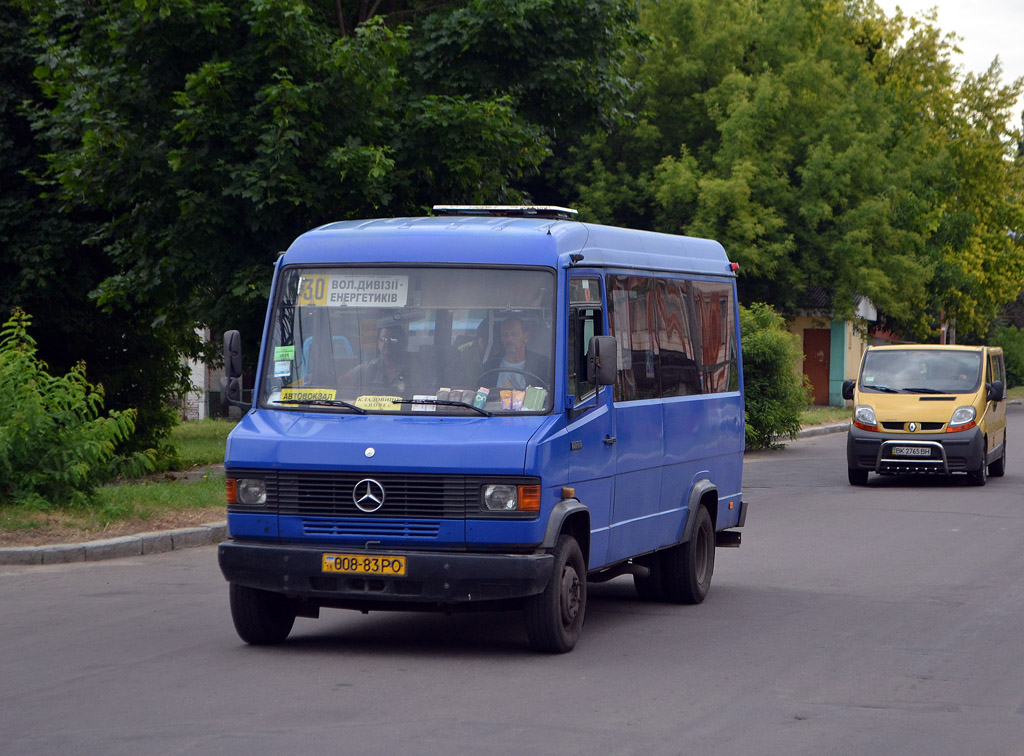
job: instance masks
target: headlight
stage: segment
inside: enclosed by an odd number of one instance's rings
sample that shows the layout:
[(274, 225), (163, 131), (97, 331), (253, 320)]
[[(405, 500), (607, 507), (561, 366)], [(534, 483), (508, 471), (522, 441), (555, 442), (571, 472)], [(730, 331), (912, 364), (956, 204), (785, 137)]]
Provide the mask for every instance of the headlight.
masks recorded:
[(490, 511), (516, 511), (518, 508), (518, 494), (517, 487), (513, 485), (486, 485), (483, 489), (483, 502), (484, 508)]
[(238, 503), (251, 506), (258, 506), (266, 503), (266, 485), (263, 479), (241, 478), (236, 480), (236, 495)]
[(962, 406), (955, 410), (947, 427), (947, 432), (953, 432), (966, 430), (975, 427), (976, 411), (975, 406)]
[(854, 424), (863, 429), (870, 430), (877, 430), (877, 420), (872, 407), (867, 405), (858, 405), (854, 411)]
[(541, 487), (536, 485), (489, 484), (484, 486), (481, 493), (482, 505), (485, 510), (492, 512), (536, 512), (540, 510)]

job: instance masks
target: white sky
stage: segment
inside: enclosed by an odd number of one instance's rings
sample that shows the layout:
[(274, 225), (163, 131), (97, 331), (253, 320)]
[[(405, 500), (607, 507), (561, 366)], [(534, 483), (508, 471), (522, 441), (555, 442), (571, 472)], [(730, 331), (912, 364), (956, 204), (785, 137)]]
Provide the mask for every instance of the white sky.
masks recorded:
[[(962, 51), (962, 55), (954, 57), (953, 62), (967, 71), (978, 73), (985, 71), (998, 54), (1003, 67), (1002, 83), (1007, 84), (1024, 75), (1024, 0), (875, 0), (887, 15), (893, 15), (897, 6), (907, 15), (915, 15), (920, 11), (937, 8), (937, 26), (945, 33), (954, 32), (961, 38), (958, 46)], [(1011, 124), (1020, 127), (1024, 101), (1023, 96), (1014, 112)]]

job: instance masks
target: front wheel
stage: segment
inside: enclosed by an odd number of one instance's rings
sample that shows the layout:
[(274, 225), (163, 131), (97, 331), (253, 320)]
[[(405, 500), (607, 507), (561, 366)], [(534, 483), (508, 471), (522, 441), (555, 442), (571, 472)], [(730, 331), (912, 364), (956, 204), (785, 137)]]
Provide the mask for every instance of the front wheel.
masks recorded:
[(985, 459), (985, 453), (983, 453), (980, 466), (975, 470), (968, 472), (968, 479), (970, 484), (976, 486), (982, 486), (986, 485), (988, 468)]
[(1006, 442), (1004, 438), (1000, 458), (991, 464), (988, 468), (989, 475), (993, 477), (1003, 477), (1005, 473), (1006, 463)]
[(255, 645), (269, 645), (283, 642), (291, 631), (296, 615), (294, 604), (285, 596), (280, 594), (231, 583), (230, 588), (230, 603), (232, 618), (239, 637), (247, 643)]
[(848, 478), (850, 485), (858, 486), (862, 486), (866, 485), (868, 478), (868, 471), (862, 469), (848, 468)]
[(530, 644), (535, 650), (553, 653), (565, 653), (573, 649), (577, 642), (584, 622), (587, 596), (586, 565), (580, 548), (575, 538), (562, 534), (558, 539), (554, 553), (554, 566), (551, 578), (543, 593), (528, 598), (525, 607), (525, 623)]
[(673, 602), (687, 604), (699, 604), (704, 600), (710, 589), (714, 569), (715, 555), (715, 536), (714, 525), (706, 507), (700, 505), (695, 514), (696, 518), (690, 540), (666, 551), (664, 555), (663, 570), (663, 587), (667, 599)]

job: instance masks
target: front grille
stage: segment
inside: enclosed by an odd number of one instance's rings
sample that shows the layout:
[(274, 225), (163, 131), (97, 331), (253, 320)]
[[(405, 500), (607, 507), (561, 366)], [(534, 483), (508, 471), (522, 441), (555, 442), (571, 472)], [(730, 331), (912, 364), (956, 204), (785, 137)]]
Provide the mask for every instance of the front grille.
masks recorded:
[[(480, 479), (468, 476), (446, 475), (410, 475), (387, 473), (363, 473), (304, 471), (279, 471), (267, 477), (268, 503), (272, 505), (276, 502), (279, 514), (333, 517), (420, 519), (464, 519), (469, 511), (476, 512), (479, 508)], [(384, 488), (384, 502), (378, 511), (369, 514), (358, 509), (353, 499), (353, 490), (358, 483), (368, 478), (376, 481)]]
[[(940, 422), (920, 422), (918, 425), (918, 432), (932, 432), (941, 430), (946, 423)], [(896, 431), (904, 431), (908, 421), (891, 421), (889, 422), (882, 422), (882, 426), (885, 430)]]

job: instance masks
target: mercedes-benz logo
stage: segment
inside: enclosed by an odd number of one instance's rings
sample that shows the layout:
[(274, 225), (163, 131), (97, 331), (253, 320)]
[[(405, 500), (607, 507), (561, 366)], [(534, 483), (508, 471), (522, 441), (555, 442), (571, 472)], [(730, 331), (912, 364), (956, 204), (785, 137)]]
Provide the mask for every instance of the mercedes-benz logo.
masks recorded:
[(381, 508), (385, 499), (385, 492), (383, 486), (377, 481), (373, 479), (363, 479), (353, 486), (352, 498), (354, 503), (359, 510), (367, 513), (371, 513), (375, 512)]
[(908, 430), (911, 432), (915, 432), (917, 429), (917, 424), (914, 422), (910, 422), (908, 425)]

